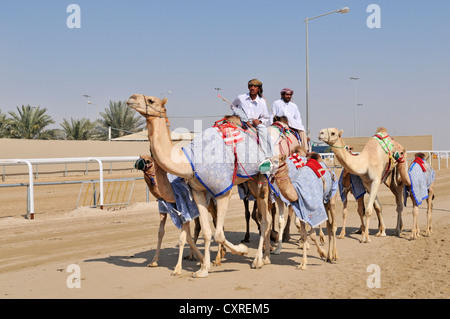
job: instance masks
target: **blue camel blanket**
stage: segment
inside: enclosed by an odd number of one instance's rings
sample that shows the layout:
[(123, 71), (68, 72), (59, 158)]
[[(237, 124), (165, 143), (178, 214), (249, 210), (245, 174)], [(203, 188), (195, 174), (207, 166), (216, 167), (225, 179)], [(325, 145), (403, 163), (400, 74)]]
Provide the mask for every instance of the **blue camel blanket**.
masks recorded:
[(257, 143), (255, 136), (241, 130), (230, 132), (230, 134), (225, 140), (217, 128), (212, 127), (205, 130), (200, 134), (188, 145), (182, 148), (186, 156), (190, 163), (196, 177), (200, 182), (215, 198), (229, 191), (233, 186), (233, 175), (236, 168), (236, 176), (245, 178), (253, 176), (259, 173), (258, 169), (259, 165), (265, 158), (264, 153)]
[(168, 213), (170, 216), (173, 222), (178, 229), (181, 229), (183, 224), (192, 220), (199, 216), (199, 212), (196, 204), (192, 196), (190, 187), (186, 183), (184, 179), (171, 174), (166, 174), (169, 180), (173, 189), (176, 203), (169, 203), (162, 199), (158, 199), (158, 206), (160, 213)]
[[(417, 205), (421, 205), (423, 201), (428, 198), (428, 190), (430, 186), (435, 180), (435, 171), (431, 167), (427, 167), (427, 170), (424, 172), (419, 164), (413, 162), (411, 166), (408, 171), (409, 176), (411, 181), (411, 191), (417, 204)], [(407, 197), (407, 190), (404, 186), (404, 204), (406, 207)]]
[[(356, 201), (357, 200), (361, 197), (365, 195), (366, 191), (361, 178), (360, 176), (352, 174), (350, 174), (350, 180), (352, 193)], [(343, 202), (347, 201), (347, 195), (344, 191), (343, 180), (343, 175), (344, 171), (343, 169), (338, 182), (338, 183), (341, 200)]]
[[(312, 227), (317, 227), (328, 219), (324, 205), (326, 203), (336, 194), (338, 186), (337, 179), (333, 171), (330, 170), (323, 161), (319, 164), (326, 170), (323, 176), (326, 184), (325, 191), (322, 178), (317, 177), (316, 173), (308, 166), (303, 166), (298, 169), (291, 158), (287, 158), (286, 162), (288, 166), (290, 179), (298, 195), (298, 200), (294, 202), (290, 202), (297, 217), (302, 221), (307, 223)], [(286, 202), (288, 201), (280, 194), (280, 197)]]

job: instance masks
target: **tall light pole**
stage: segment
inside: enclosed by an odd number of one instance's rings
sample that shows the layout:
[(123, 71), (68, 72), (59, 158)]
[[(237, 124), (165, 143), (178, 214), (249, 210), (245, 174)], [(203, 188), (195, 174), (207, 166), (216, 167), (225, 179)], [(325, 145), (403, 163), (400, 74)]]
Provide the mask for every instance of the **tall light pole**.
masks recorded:
[(345, 13), (349, 12), (349, 8), (348, 7), (344, 7), (340, 9), (330, 12), (323, 14), (310, 18), (306, 18), (304, 21), (306, 25), (306, 132), (309, 137), (310, 135), (310, 124), (309, 103), (309, 58), (308, 37), (308, 24), (309, 20), (311, 20), (328, 15), (334, 13)]
[(357, 114), (356, 91), (356, 82), (359, 78), (360, 77), (355, 77), (353, 76), (348, 78), (351, 80), (354, 80), (355, 82), (354, 100), (354, 135), (356, 138), (357, 134)]

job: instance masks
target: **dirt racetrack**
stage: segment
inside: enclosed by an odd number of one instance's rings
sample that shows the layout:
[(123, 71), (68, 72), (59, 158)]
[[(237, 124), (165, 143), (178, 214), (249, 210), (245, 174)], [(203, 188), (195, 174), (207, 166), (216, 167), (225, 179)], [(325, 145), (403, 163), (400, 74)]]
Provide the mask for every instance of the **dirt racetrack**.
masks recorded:
[[(433, 232), (431, 237), (423, 237), (426, 221), (426, 203), (422, 204), (419, 214), (419, 224), (422, 236), (415, 240), (409, 240), (412, 221), (410, 200), (404, 211), (404, 230), (401, 238), (393, 236), (396, 220), (394, 199), (386, 187), (381, 187), (380, 195), (387, 232), (387, 237), (374, 237), (377, 225), (376, 216), (372, 216), (371, 229), (371, 243), (363, 244), (359, 242), (360, 236), (353, 233), (360, 227), (355, 202), (350, 200), (347, 237), (338, 241), (339, 262), (331, 264), (319, 259), (314, 245), (308, 252), (308, 270), (296, 270), (302, 256), (297, 244), (299, 236), (295, 226), (291, 224), (291, 240), (284, 244), (281, 255), (271, 255), (271, 264), (259, 269), (250, 268), (258, 242), (257, 226), (252, 222), (248, 256), (235, 256), (228, 253), (219, 267), (213, 267), (207, 279), (195, 279), (190, 276), (200, 267), (193, 261), (184, 261), (182, 275), (178, 277), (170, 276), (178, 257), (178, 231), (168, 219), (158, 268), (147, 268), (156, 248), (159, 219), (156, 202), (135, 203), (124, 209), (113, 211), (84, 208), (39, 213), (34, 220), (27, 220), (20, 216), (0, 217), (0, 299), (17, 298), (142, 298), (163, 299), (182, 298), (201, 299), (205, 298), (262, 299), (351, 298), (449, 298), (450, 224), (450, 169), (436, 170), (435, 197), (433, 215)], [(245, 222), (242, 203), (235, 191), (228, 211), (225, 226), (227, 239), (235, 244), (244, 238)], [(67, 281), (73, 273), (72, 264), (78, 265), (81, 277), (80, 288), (68, 288)], [(45, 191), (52, 202), (63, 203), (65, 192), (57, 188)], [(368, 287), (372, 272), (370, 265), (377, 265), (381, 288)], [(340, 233), (342, 204), (338, 199), (337, 218)], [(217, 244), (212, 244), (212, 256), (217, 250)], [(203, 241), (199, 238), (198, 244), (203, 250)], [(11, 200), (23, 201), (9, 194)]]

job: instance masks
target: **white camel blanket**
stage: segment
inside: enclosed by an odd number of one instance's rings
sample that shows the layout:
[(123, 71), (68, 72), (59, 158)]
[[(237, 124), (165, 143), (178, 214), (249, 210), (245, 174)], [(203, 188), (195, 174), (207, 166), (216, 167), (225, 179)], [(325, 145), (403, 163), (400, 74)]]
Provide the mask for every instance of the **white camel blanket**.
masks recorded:
[[(196, 137), (190, 144), (182, 148), (191, 165), (196, 177), (215, 198), (225, 193), (233, 187), (233, 173), (235, 169), (235, 163), (237, 166), (237, 176), (246, 178), (258, 174), (258, 166), (265, 158), (264, 152), (260, 149), (254, 136), (242, 131), (239, 132), (239, 136), (231, 142), (227, 139), (225, 142), (221, 135), (216, 128), (212, 127), (207, 129), (201, 134)], [(228, 135), (231, 137), (237, 135)]]
[[(411, 191), (417, 204), (417, 205), (421, 205), (423, 200), (428, 199), (428, 190), (430, 186), (435, 180), (435, 172), (432, 168), (428, 166), (426, 172), (423, 171), (419, 164), (413, 162), (408, 172), (411, 182)], [(404, 204), (406, 207), (407, 197), (407, 190), (404, 186)]]
[[(361, 197), (365, 195), (366, 191), (362, 181), (361, 177), (353, 174), (350, 174), (350, 181), (351, 185), (352, 193), (356, 201), (357, 200)], [(339, 179), (338, 186), (339, 184), (339, 190), (342, 203), (343, 202), (347, 201), (347, 195), (344, 191), (343, 181), (343, 175), (344, 171), (343, 169)]]
[[(297, 169), (295, 164), (292, 158), (287, 158), (286, 162), (288, 166), (290, 179), (299, 197), (296, 202), (289, 202), (280, 195), (284, 202), (291, 204), (295, 213), (300, 220), (305, 222), (313, 227), (317, 227), (328, 219), (324, 206), (324, 203), (326, 203), (336, 194), (338, 186), (337, 179), (333, 171), (329, 170), (324, 162), (320, 162), (321, 166), (327, 170), (323, 176), (326, 184), (325, 192), (322, 178), (318, 178), (315, 172), (307, 166)], [(306, 157), (302, 159), (306, 161)]]
[(172, 186), (174, 193), (176, 203), (169, 203), (162, 199), (158, 199), (158, 206), (160, 213), (168, 213), (170, 216), (173, 222), (178, 229), (181, 229), (183, 224), (192, 220), (199, 216), (199, 212), (196, 204), (192, 196), (190, 187), (186, 183), (184, 179), (171, 174), (167, 174), (169, 180)]

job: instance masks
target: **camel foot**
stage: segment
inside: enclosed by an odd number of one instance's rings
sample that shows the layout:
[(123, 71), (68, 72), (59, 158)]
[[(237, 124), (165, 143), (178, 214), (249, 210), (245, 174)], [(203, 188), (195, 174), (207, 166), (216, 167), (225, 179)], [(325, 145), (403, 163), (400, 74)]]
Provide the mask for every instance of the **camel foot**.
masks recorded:
[(217, 259), (213, 262), (213, 266), (217, 267), (222, 265), (221, 262), (222, 261)]
[(263, 259), (260, 257), (256, 257), (253, 262), (252, 264), (252, 268), (257, 269), (259, 269), (263, 267), (264, 265)]
[(425, 235), (425, 237), (431, 237), (432, 231), (431, 229), (427, 229)]
[(398, 228), (394, 230), (394, 236), (401, 237), (401, 233), (402, 233), (401, 229), (398, 229)]
[(171, 276), (181, 276), (181, 269), (175, 268), (175, 269), (171, 274)]
[(380, 231), (382, 230), (378, 231), (377, 234), (374, 235), (377, 237), (386, 237), (386, 235), (385, 230)]
[(326, 259), (327, 257), (327, 252), (326, 254), (325, 250), (321, 249), (319, 251), (318, 249), (319, 256), (322, 258)]
[(410, 239), (413, 240), (417, 239), (420, 235), (419, 230), (415, 229), (414, 228), (411, 232), (411, 236)]
[(205, 269), (201, 269), (197, 271), (198, 272), (193, 273), (192, 277), (195, 278), (204, 278), (208, 277), (209, 272)]
[(344, 233), (346, 232), (342, 232), (336, 237), (339, 239), (345, 239), (346, 234)]
[(304, 263), (302, 262), (297, 268), (297, 269), (302, 270), (306, 270), (307, 268), (307, 267), (306, 263)]
[(271, 254), (278, 255), (280, 255), (282, 249), (282, 245), (280, 244), (278, 245), (277, 245), (276, 249), (272, 251), (271, 250)]
[(369, 235), (365, 234), (363, 234), (361, 241), (361, 243), (370, 243), (371, 241), (369, 237)]
[(236, 254), (241, 256), (249, 254), (248, 253), (248, 247), (246, 245), (242, 244), (238, 244), (237, 247)]
[(146, 266), (148, 267), (158, 267), (158, 263), (155, 261), (153, 261)]

